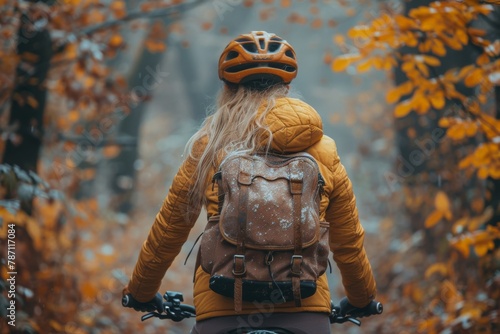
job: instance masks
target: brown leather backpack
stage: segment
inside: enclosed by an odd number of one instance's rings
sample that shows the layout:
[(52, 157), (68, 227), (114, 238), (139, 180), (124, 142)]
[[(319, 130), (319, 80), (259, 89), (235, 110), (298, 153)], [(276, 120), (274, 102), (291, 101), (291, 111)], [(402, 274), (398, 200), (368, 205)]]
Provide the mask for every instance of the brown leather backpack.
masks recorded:
[(229, 155), (221, 164), (218, 171), (213, 178), (213, 183), (217, 182), (219, 198), (219, 215), (210, 217), (200, 244), (199, 259), (202, 268), (211, 275), (210, 288), (217, 293), (234, 298), (236, 312), (242, 309), (242, 300), (279, 303), (295, 300), (295, 306), (301, 306), (301, 299), (315, 294), (317, 278), (324, 273), (328, 264), (329, 247), (328, 240), (328, 223), (319, 221), (319, 204), (324, 182), (315, 159), (307, 153), (300, 153), (288, 155), (277, 155), (268, 153), (252, 155)]

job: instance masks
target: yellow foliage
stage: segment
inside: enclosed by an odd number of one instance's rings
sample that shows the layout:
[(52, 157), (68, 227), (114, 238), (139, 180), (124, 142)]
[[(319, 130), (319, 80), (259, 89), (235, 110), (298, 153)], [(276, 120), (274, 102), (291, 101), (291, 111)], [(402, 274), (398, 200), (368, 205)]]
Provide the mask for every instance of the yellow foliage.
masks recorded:
[(110, 47), (115, 48), (120, 47), (124, 42), (123, 37), (119, 34), (115, 34), (111, 36), (108, 43)]
[[(466, 120), (464, 121), (460, 120), (453, 123), (454, 124), (450, 124), (446, 133), (448, 137), (454, 140), (461, 140), (467, 137), (472, 137), (476, 135), (479, 128), (478, 122), (471, 120)], [(444, 121), (439, 124), (445, 125), (447, 121)]]
[(368, 71), (372, 67), (373, 63), (373, 59), (370, 59), (370, 58), (358, 64), (357, 69), (358, 72), (360, 73)]
[(402, 96), (410, 94), (413, 90), (414, 86), (413, 82), (409, 81), (407, 81), (402, 84), (389, 90), (386, 96), (386, 101), (389, 103), (394, 103), (398, 101)]
[(441, 262), (437, 262), (439, 263), (435, 263), (428, 267), (426, 271), (425, 272), (424, 277), (427, 279), (432, 275), (436, 273), (440, 274), (442, 276), (447, 276), (448, 274), (448, 266), (445, 264)]
[(409, 102), (412, 102), (408, 99), (399, 103), (395, 108), (394, 112), (394, 116), (398, 118), (403, 117), (407, 115), (411, 112), (412, 108), (412, 104)]
[(443, 91), (441, 90), (436, 90), (431, 92), (430, 91), (429, 98), (430, 102), (433, 108), (438, 110), (442, 109), (445, 105), (446, 101), (445, 100), (445, 95)]
[(480, 68), (475, 68), (466, 75), (465, 78), (464, 82), (467, 87), (471, 87), (475, 86), (479, 84), (485, 79), (485, 75), (483, 70)]
[(441, 61), (436, 57), (423, 55), (422, 58), (425, 63), (432, 66), (439, 66), (441, 65)]
[(424, 225), (426, 228), (430, 228), (436, 225), (443, 217), (443, 212), (442, 212), (438, 210), (434, 210), (426, 219)]
[(350, 29), (347, 34), (350, 38), (354, 39), (359, 38), (370, 38), (374, 30), (370, 27), (365, 25), (359, 25)]
[(119, 19), (120, 19), (126, 16), (126, 7), (125, 2), (120, 0), (118, 1), (114, 0), (116, 1), (112, 1), (110, 5), (110, 9), (113, 13), (116, 18)]
[(486, 255), (488, 251), (493, 249), (495, 247), (494, 240), (500, 238), (500, 228), (488, 225), (486, 230), (478, 230), (471, 232), (464, 233), (458, 236), (451, 239), (450, 242), (451, 246), (460, 252), (466, 259), (469, 255), (471, 246), (473, 248), (477, 256), (482, 257)]
[(363, 57), (359, 54), (346, 54), (334, 58), (334, 60), (332, 64), (332, 67), (333, 71), (337, 71), (337, 72), (345, 70), (349, 65), (356, 61), (360, 60)]
[(116, 157), (121, 151), (121, 147), (117, 145), (107, 145), (103, 150), (103, 154), (106, 158), (110, 159)]
[(490, 177), (497, 179), (500, 179), (500, 143), (495, 143), (491, 142), (489, 143), (484, 143), (475, 148), (475, 151), (461, 160), (459, 163), (459, 167), (463, 169), (466, 168), (472, 168), (477, 170), (477, 176), (484, 179)]
[(431, 105), (429, 100), (424, 94), (424, 93), (417, 90), (414, 94), (412, 99), (411, 102), (413, 108), (416, 112), (420, 114), (424, 114), (430, 109)]
[(434, 204), (437, 210), (443, 213), (446, 218), (449, 219), (451, 218), (448, 218), (451, 214), (451, 204), (449, 199), (445, 192), (441, 191), (440, 191), (436, 194)]

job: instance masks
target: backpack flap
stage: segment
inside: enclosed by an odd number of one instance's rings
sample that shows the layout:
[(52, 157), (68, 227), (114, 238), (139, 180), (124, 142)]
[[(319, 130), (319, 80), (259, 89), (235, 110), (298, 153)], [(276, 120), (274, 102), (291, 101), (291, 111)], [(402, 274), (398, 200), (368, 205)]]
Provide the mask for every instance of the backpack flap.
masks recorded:
[[(240, 226), (238, 219), (242, 210), (246, 210), (246, 226), (245, 247), (250, 249), (269, 250), (294, 250), (294, 221), (297, 219), (292, 198), (294, 192), (301, 197), (300, 219), (301, 237), (301, 243), (303, 248), (309, 247), (319, 240), (319, 178), (315, 162), (291, 157), (284, 160), (275, 156), (268, 156), (266, 160), (260, 156), (245, 156), (226, 160), (220, 172), (225, 176), (219, 180), (219, 188), (225, 194), (221, 213), (220, 226), (221, 234), (227, 242), (236, 245)], [(242, 194), (240, 190), (241, 186), (248, 186), (246, 203), (244, 208), (238, 208)], [(283, 194), (284, 188), (288, 193)]]

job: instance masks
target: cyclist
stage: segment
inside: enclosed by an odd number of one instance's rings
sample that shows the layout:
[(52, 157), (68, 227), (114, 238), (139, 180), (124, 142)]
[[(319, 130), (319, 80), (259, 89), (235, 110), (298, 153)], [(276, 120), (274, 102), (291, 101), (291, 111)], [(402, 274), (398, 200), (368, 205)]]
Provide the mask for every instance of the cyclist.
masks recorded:
[[(123, 291), (142, 305), (139, 310), (151, 310), (152, 305), (161, 305), (161, 296), (157, 293), (162, 279), (188, 237), (190, 231), (204, 205), (209, 217), (216, 214), (218, 206), (217, 193), (212, 187), (211, 178), (224, 156), (235, 151), (250, 153), (264, 149), (279, 153), (289, 153), (305, 151), (315, 157), (325, 180), (324, 191), (320, 205), (320, 219), (330, 222), (330, 247), (335, 261), (340, 270), (345, 291), (350, 307), (360, 309), (369, 304), (375, 297), (376, 287), (370, 264), (363, 245), (364, 231), (359, 221), (355, 198), (350, 180), (340, 160), (334, 140), (323, 134), (321, 117), (311, 106), (301, 100), (288, 96), (290, 82), (296, 77), (298, 68), (295, 51), (289, 43), (276, 35), (262, 31), (256, 31), (236, 37), (228, 44), (220, 57), (218, 72), (223, 84), (215, 110), (204, 121), (201, 127), (191, 138), (186, 146), (184, 160), (178, 171), (141, 251), (130, 281)], [(197, 317), (192, 333), (223, 333), (227, 330), (246, 326), (255, 328), (272, 327), (282, 327), (296, 332), (313, 333), (329, 333), (330, 295), (326, 274), (319, 277), (317, 291), (313, 296), (303, 299), (301, 307), (296, 307), (293, 301), (281, 304), (243, 302), (243, 311), (235, 313), (233, 299), (219, 295), (209, 288), (209, 275), (199, 266), (195, 272), (194, 289), (194, 301)]]

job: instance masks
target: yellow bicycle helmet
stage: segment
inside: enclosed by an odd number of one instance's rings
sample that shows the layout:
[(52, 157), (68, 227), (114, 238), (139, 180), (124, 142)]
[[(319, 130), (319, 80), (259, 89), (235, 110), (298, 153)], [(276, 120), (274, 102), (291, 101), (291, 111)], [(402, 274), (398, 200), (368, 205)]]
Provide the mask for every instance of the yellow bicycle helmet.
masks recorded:
[(289, 84), (297, 75), (298, 66), (294, 49), (288, 42), (274, 34), (263, 31), (253, 31), (250, 33), (240, 35), (229, 43), (221, 55), (219, 61), (218, 71), (220, 79), (227, 83), (238, 85), (240, 84), (253, 86), (257, 88), (264, 88), (278, 83)]

